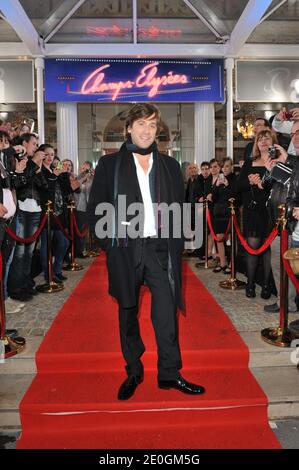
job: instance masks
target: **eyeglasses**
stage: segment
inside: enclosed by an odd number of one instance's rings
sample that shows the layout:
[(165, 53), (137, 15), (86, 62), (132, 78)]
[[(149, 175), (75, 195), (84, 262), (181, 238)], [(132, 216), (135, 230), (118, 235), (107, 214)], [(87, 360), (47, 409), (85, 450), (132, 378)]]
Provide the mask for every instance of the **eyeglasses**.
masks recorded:
[(291, 138), (292, 138), (296, 135), (297, 136), (299, 136), (299, 129), (297, 129), (294, 133), (290, 133)]

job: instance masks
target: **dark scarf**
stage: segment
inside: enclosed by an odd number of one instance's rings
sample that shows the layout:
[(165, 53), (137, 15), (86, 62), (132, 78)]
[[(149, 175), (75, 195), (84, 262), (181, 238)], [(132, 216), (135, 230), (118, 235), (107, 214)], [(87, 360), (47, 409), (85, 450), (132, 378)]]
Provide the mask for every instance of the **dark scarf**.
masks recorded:
[[(161, 200), (160, 167), (160, 160), (158, 154), (157, 146), (155, 142), (146, 149), (141, 149), (128, 140), (122, 146), (118, 154), (115, 172), (115, 177), (114, 186), (115, 184), (114, 196), (116, 215), (118, 210), (117, 205), (117, 195), (126, 195), (126, 205), (127, 209), (131, 203), (140, 202), (142, 203), (142, 196), (139, 186), (135, 163), (132, 152), (147, 155), (152, 152), (153, 154), (153, 165), (149, 177), (150, 190), (153, 203), (157, 203), (160, 204)], [(115, 240), (119, 246), (127, 246), (128, 240), (117, 236), (117, 229), (115, 232)], [(158, 230), (160, 227), (160, 217), (158, 213)]]
[(152, 153), (156, 153), (157, 151), (157, 145), (155, 141), (147, 148), (144, 149), (139, 147), (135, 144), (132, 141), (130, 136), (127, 141), (125, 143), (126, 147), (129, 152), (136, 153), (142, 155), (148, 155)]

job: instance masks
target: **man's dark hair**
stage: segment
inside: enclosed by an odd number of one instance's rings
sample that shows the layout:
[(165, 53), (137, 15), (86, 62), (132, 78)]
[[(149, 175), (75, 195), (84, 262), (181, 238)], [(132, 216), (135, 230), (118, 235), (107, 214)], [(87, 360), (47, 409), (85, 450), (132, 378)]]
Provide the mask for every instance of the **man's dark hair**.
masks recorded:
[(9, 135), (6, 131), (2, 130), (0, 130), (0, 139), (2, 140), (4, 138), (8, 140), (10, 143), (10, 139)]
[(207, 166), (209, 169), (210, 167), (210, 162), (206, 161), (203, 161), (200, 166), (200, 168), (204, 168), (202, 167)]
[(210, 166), (215, 163), (217, 163), (219, 167), (221, 166), (219, 162), (216, 158), (214, 158), (210, 160)]
[(230, 162), (231, 164), (232, 165), (233, 165), (233, 161), (231, 157), (224, 157), (221, 162), (221, 166), (223, 166), (226, 162)]
[(33, 133), (26, 133), (22, 134), (19, 138), (19, 143), (21, 146), (24, 141), (28, 143), (29, 143), (32, 138), (36, 138), (37, 139), (36, 135)]
[(159, 110), (155, 105), (147, 103), (137, 103), (129, 110), (126, 116), (125, 126), (126, 136), (127, 140), (130, 136), (128, 132), (128, 127), (132, 127), (133, 124), (136, 120), (145, 118), (146, 119), (154, 114), (157, 122), (157, 135), (159, 134), (161, 126), (161, 114)]
[(269, 127), (270, 129), (270, 124), (268, 120), (262, 117), (258, 117), (256, 118), (255, 118), (254, 122), (256, 122), (258, 120), (262, 120), (264, 123), (265, 127)]

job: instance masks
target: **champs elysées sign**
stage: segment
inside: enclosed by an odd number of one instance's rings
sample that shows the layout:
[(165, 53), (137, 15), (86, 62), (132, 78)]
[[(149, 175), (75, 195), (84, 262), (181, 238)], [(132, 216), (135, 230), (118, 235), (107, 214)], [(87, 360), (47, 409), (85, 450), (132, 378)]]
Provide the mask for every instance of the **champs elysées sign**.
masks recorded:
[(90, 102), (122, 102), (157, 101), (161, 102), (224, 101), (223, 59), (217, 59), (117, 59), (91, 59), (46, 59), (45, 64), (45, 99), (49, 102), (67, 101)]

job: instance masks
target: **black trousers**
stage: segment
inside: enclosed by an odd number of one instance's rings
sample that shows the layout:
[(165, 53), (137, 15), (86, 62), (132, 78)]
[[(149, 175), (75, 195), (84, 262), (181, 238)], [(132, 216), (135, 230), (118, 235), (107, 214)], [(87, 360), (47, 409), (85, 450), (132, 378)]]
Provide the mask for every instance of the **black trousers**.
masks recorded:
[[(155, 333), (158, 352), (158, 379), (163, 380), (169, 380), (176, 379), (179, 375), (178, 370), (182, 367), (180, 351), (178, 339), (178, 330), (176, 309), (173, 297), (168, 280), (167, 265), (167, 261), (168, 255), (167, 251), (158, 254), (156, 250), (158, 240), (153, 238), (143, 239), (143, 244), (141, 264), (136, 269), (135, 286), (138, 300), (141, 285), (145, 282), (149, 288), (152, 296), (151, 309), (151, 318)], [(139, 378), (143, 377), (143, 366), (140, 358), (144, 352), (145, 348), (140, 334), (138, 318), (138, 305), (132, 308), (127, 309), (119, 305), (119, 321), (121, 346), (123, 355), (126, 362), (126, 369), (129, 376), (133, 375)]]

